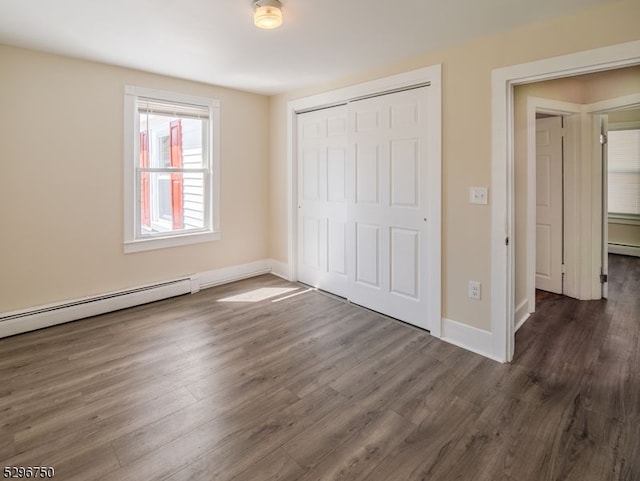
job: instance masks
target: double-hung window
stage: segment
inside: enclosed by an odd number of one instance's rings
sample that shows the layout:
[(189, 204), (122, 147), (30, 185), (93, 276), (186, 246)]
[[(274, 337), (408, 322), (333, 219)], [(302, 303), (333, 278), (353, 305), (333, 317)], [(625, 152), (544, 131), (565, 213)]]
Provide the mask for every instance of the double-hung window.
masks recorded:
[(219, 239), (219, 106), (217, 100), (137, 87), (126, 86), (125, 94), (125, 252), (131, 252), (176, 246)]
[(623, 130), (609, 130), (608, 135), (608, 202), (609, 218), (621, 223), (637, 223), (640, 219), (640, 128), (630, 128)]

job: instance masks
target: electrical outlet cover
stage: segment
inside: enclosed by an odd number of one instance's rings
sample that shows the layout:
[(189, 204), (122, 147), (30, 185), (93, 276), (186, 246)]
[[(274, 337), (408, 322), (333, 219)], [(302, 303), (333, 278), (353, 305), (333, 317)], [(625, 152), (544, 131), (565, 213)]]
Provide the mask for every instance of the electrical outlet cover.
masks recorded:
[(480, 300), (481, 298), (481, 286), (480, 282), (474, 281), (469, 281), (468, 286), (468, 297), (476, 300)]
[(488, 204), (488, 189), (485, 187), (470, 187), (469, 194), (469, 202), (472, 204), (481, 204), (483, 205)]

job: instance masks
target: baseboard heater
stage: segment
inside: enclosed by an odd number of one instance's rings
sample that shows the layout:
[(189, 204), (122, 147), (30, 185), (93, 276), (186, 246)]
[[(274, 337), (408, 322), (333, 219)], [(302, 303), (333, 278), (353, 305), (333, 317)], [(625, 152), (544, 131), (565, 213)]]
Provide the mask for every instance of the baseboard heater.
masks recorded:
[(640, 257), (640, 246), (634, 245), (624, 244), (608, 243), (608, 252), (612, 254), (616, 254), (632, 256)]
[(101, 314), (181, 295), (191, 293), (191, 281), (187, 278), (122, 291), (114, 292), (98, 296), (84, 298), (68, 302), (48, 305), (32, 309), (0, 315), (0, 338), (47, 327)]

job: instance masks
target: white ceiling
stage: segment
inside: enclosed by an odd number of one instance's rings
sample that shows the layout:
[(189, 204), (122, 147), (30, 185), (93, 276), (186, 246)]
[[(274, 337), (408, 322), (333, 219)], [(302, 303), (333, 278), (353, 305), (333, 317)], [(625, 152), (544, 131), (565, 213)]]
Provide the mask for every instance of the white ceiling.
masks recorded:
[(0, 0), (0, 43), (35, 49), (266, 94), (280, 93), (370, 70), (438, 48), (607, 2), (612, 0), (374, 0), (282, 0), (284, 23), (280, 29), (265, 31), (252, 26), (252, 0)]

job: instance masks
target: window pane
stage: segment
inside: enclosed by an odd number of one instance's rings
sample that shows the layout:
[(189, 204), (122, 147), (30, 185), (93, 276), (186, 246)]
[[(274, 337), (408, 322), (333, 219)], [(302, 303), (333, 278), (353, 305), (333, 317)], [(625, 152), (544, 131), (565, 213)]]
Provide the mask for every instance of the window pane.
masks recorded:
[(140, 211), (142, 221), (140, 235), (145, 236), (161, 235), (163, 233), (184, 232), (206, 228), (205, 183), (205, 173), (176, 173), (168, 172), (156, 173), (141, 173), (141, 188)]
[(157, 99), (144, 98), (140, 97), (138, 100), (138, 111), (159, 114), (166, 114), (180, 117), (203, 118), (209, 118), (209, 108), (204, 105), (185, 104), (180, 102), (168, 101)]
[(640, 214), (640, 130), (636, 129), (629, 130), (610, 131), (608, 137), (608, 209), (609, 213), (632, 214)]
[[(202, 168), (207, 164), (206, 157), (206, 142), (202, 141), (208, 125), (208, 119), (187, 118), (170, 115), (161, 115), (144, 112), (139, 112), (140, 137), (141, 145), (141, 166), (143, 166), (142, 153), (147, 149), (145, 154), (148, 158), (147, 165), (152, 168), (164, 168), (168, 167), (185, 168)], [(142, 145), (146, 141), (148, 146)]]

